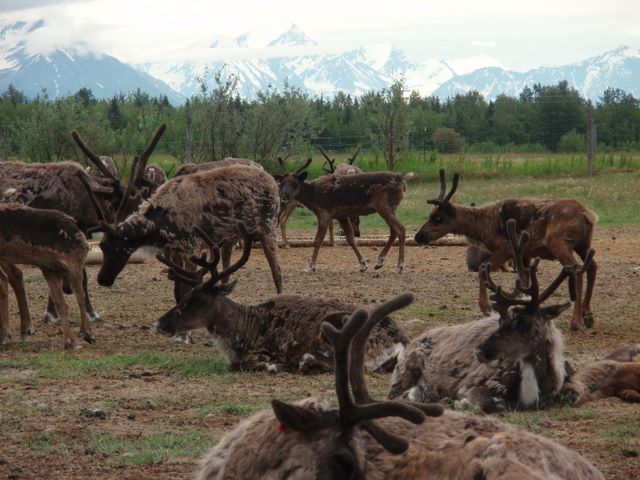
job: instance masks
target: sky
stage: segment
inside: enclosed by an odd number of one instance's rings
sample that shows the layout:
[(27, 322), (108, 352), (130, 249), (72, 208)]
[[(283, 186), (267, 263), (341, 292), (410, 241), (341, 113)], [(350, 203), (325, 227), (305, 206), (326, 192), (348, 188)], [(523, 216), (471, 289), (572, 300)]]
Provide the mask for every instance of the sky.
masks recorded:
[(31, 39), (33, 50), (44, 50), (56, 47), (67, 48), (83, 44), (116, 57), (122, 61), (135, 64), (195, 56), (219, 37), (235, 37), (249, 33), (256, 48), (220, 50), (221, 57), (263, 56), (267, 43), (295, 24), (319, 45), (309, 48), (309, 53), (342, 52), (365, 45), (385, 43), (400, 49), (415, 63), (432, 59), (451, 60), (482, 56), (494, 59), (507, 68), (519, 71), (545, 66), (557, 66), (580, 61), (624, 45), (640, 49), (640, 0), (541, 0), (524, 2), (519, 0), (450, 0), (446, 2), (429, 0), (323, 0), (318, 2), (238, 0), (232, 1), (183, 0), (176, 1), (152, 0), (0, 0), (0, 24), (16, 20), (44, 19), (46, 26)]

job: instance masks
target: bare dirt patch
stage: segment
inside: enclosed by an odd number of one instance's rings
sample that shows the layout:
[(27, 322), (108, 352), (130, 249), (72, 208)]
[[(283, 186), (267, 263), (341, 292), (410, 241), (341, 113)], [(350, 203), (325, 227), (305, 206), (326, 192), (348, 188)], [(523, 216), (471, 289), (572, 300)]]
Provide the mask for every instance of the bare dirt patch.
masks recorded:
[[(245, 416), (268, 405), (270, 398), (293, 399), (312, 395), (333, 399), (333, 378), (329, 375), (311, 376), (225, 373), (223, 369), (212, 373), (197, 371), (198, 365), (214, 370), (222, 368), (214, 349), (204, 346), (205, 332), (197, 333), (195, 346), (174, 346), (154, 332), (153, 322), (172, 305), (172, 287), (156, 260), (129, 265), (110, 290), (95, 285), (98, 266), (89, 266), (90, 288), (94, 304), (106, 321), (93, 327), (98, 342), (71, 353), (62, 353), (62, 338), (57, 326), (41, 324), (40, 317), (46, 304), (46, 286), (37, 270), (26, 269), (27, 289), (37, 333), (28, 343), (0, 347), (0, 432), (4, 443), (0, 456), (0, 477), (14, 479), (43, 478), (83, 479), (88, 478), (190, 478), (200, 455)], [(407, 247), (407, 270), (399, 276), (394, 270), (397, 249), (393, 248), (383, 269), (358, 273), (356, 258), (347, 246), (322, 248), (315, 274), (302, 273), (312, 249), (296, 248), (278, 251), (287, 292), (328, 297), (370, 306), (407, 289), (416, 293), (417, 301), (398, 316), (412, 336), (436, 325), (467, 322), (479, 318), (477, 303), (477, 275), (465, 271), (463, 247)], [(571, 312), (565, 312), (558, 323), (566, 338), (567, 355), (576, 366), (601, 357), (619, 347), (640, 342), (640, 228), (597, 229), (594, 246), (599, 267), (593, 305), (595, 328), (571, 334), (567, 327)], [(575, 408), (558, 406), (545, 411), (504, 414), (504, 419), (554, 438), (592, 460), (609, 479), (640, 479), (640, 408), (613, 398)], [(260, 250), (255, 248), (247, 265), (239, 273), (234, 298), (245, 303), (261, 302), (275, 294), (269, 268)], [(374, 393), (383, 396), (388, 386), (389, 375), (373, 375), (368, 378)], [(545, 261), (540, 268), (543, 283), (558, 273), (559, 265)], [(11, 327), (16, 337), (18, 317), (15, 302), (11, 303)], [(363, 247), (363, 252), (372, 266), (378, 248)], [(513, 276), (503, 272), (496, 277), (506, 285)], [(563, 302), (567, 289), (556, 294), (556, 301)], [(67, 298), (73, 312), (78, 312), (71, 296)]]

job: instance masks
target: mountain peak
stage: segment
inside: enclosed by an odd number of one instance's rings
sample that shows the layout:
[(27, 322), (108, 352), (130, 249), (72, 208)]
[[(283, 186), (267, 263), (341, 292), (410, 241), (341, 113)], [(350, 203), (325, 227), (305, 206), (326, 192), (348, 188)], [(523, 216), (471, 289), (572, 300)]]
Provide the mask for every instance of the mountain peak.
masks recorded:
[(269, 47), (284, 46), (314, 46), (318, 44), (314, 41), (296, 25), (292, 24), (290, 28), (268, 44)]

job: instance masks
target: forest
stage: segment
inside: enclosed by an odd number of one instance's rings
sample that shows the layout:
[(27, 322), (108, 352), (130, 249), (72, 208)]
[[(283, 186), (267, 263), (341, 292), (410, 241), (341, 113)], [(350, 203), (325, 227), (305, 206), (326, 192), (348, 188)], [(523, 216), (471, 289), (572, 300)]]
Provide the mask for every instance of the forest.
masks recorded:
[(428, 158), (439, 153), (506, 153), (585, 152), (588, 120), (596, 124), (598, 151), (634, 151), (640, 147), (640, 101), (621, 89), (608, 88), (594, 104), (563, 80), (553, 85), (535, 85), (523, 89), (517, 98), (504, 95), (488, 102), (477, 90), (443, 99), (408, 91), (402, 78), (387, 88), (355, 97), (341, 93), (332, 98), (313, 96), (286, 84), (281, 88), (271, 87), (249, 100), (238, 96), (237, 77), (224, 78), (217, 74), (212, 86), (200, 81), (200, 93), (188, 99), (181, 105), (171, 105), (166, 97), (151, 97), (140, 90), (103, 100), (96, 98), (90, 89), (84, 88), (69, 96), (51, 99), (45, 91), (31, 100), (11, 85), (0, 97), (0, 158), (37, 162), (51, 162), (71, 159), (83, 161), (69, 133), (76, 128), (95, 150), (127, 162), (134, 152), (140, 151), (159, 123), (166, 122), (169, 126), (157, 150), (182, 162), (203, 162), (231, 156), (253, 158), (272, 171), (277, 165), (277, 158), (296, 159), (308, 156), (320, 146), (330, 152), (348, 152), (360, 147), (379, 156), (389, 170), (394, 170), (409, 152)]

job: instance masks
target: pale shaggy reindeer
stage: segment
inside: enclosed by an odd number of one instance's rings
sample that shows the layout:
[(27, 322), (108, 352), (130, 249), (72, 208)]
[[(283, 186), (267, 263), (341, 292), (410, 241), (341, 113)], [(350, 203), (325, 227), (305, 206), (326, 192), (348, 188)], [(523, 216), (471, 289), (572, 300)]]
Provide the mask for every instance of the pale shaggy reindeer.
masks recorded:
[[(574, 250), (583, 260), (590, 248), (597, 215), (575, 200), (569, 199), (558, 200), (508, 199), (477, 207), (467, 207), (453, 204), (449, 201), (457, 189), (459, 174), (454, 175), (452, 189), (446, 194), (445, 173), (440, 169), (440, 195), (426, 202), (435, 205), (427, 220), (415, 235), (415, 241), (420, 244), (427, 244), (449, 233), (463, 235), (492, 252), (489, 261), (494, 269), (501, 268), (511, 255), (509, 243), (505, 231), (505, 223), (510, 218), (515, 218), (519, 230), (527, 230), (530, 240), (524, 253), (526, 264), (534, 257), (555, 260), (566, 266), (575, 265)], [(583, 325), (590, 327), (594, 324), (590, 307), (597, 267), (596, 261), (592, 261), (587, 270), (587, 286), (583, 301), (582, 296), (583, 275), (572, 274), (569, 279), (571, 297), (575, 302), (571, 325), (572, 330), (577, 330)], [(480, 278), (479, 307), (486, 316), (491, 314), (485, 283)]]
[(184, 164), (177, 169), (175, 176), (181, 176), (227, 166), (236, 165), (242, 165), (263, 170), (265, 169), (259, 163), (249, 159), (232, 157), (227, 157), (221, 160), (214, 161), (196, 164), (194, 163), (188, 163)]
[[(193, 289), (185, 299), (161, 317), (155, 326), (160, 333), (173, 336), (199, 328), (206, 327), (218, 349), (233, 370), (299, 371), (305, 373), (331, 370), (333, 363), (333, 355), (330, 347), (320, 336), (320, 325), (324, 320), (341, 327), (344, 317), (356, 310), (357, 306), (333, 300), (296, 295), (278, 295), (256, 305), (245, 305), (228, 297), (233, 290), (236, 282), (225, 285), (220, 283), (246, 263), (250, 255), (252, 238), (245, 235), (243, 256), (232, 266), (218, 273), (219, 249), (201, 232), (211, 249), (212, 262), (208, 262), (203, 259), (192, 259), (203, 267), (197, 272), (186, 271), (170, 260), (170, 254), (159, 255), (159, 259), (169, 266), (170, 278), (181, 279), (192, 285)], [(393, 319), (386, 317), (376, 326), (369, 340), (366, 351), (365, 366), (368, 371), (392, 371), (398, 355), (410, 340), (405, 332)], [(211, 277), (205, 282), (204, 277), (208, 272)]]
[(196, 478), (200, 480), (244, 479), (251, 478), (337, 480), (347, 479), (398, 480), (432, 478), (436, 479), (537, 480), (549, 479), (586, 480), (604, 479), (601, 473), (586, 459), (554, 441), (492, 418), (442, 410), (440, 405), (423, 405), (421, 410), (415, 404), (399, 401), (374, 401), (368, 392), (363, 369), (365, 346), (369, 333), (376, 323), (413, 300), (412, 294), (406, 293), (383, 303), (369, 314), (365, 309), (354, 312), (340, 331), (328, 322), (322, 325), (322, 332), (334, 346), (336, 387), (338, 406), (311, 397), (291, 404), (272, 400), (272, 410), (255, 413), (224, 436), (202, 460)]
[(405, 228), (395, 215), (396, 210), (403, 199), (406, 188), (406, 181), (413, 174), (399, 174), (388, 172), (365, 173), (345, 176), (328, 175), (311, 181), (306, 181), (307, 171), (289, 173), (280, 179), (280, 194), (283, 202), (297, 201), (313, 212), (317, 218), (318, 224), (314, 242), (314, 249), (308, 266), (304, 271), (315, 272), (318, 253), (330, 223), (334, 218), (338, 220), (344, 231), (347, 242), (355, 252), (361, 271), (367, 270), (368, 264), (356, 246), (352, 227), (347, 217), (367, 215), (377, 212), (389, 226), (390, 232), (388, 240), (379, 254), (375, 267), (377, 269), (383, 266), (388, 252), (396, 239), (399, 239), (399, 253), (397, 267), (398, 274), (404, 270)]
[[(493, 306), (500, 314), (465, 324), (435, 328), (415, 338), (400, 356), (393, 374), (390, 398), (400, 397), (416, 401), (429, 401), (452, 400), (459, 405), (476, 405), (487, 412), (509, 408), (541, 408), (553, 401), (561, 390), (567, 377), (563, 351), (564, 347), (563, 338), (553, 321), (569, 304), (542, 307), (542, 303), (548, 299), (575, 267), (565, 267), (544, 292), (540, 293), (536, 275), (538, 258), (527, 271), (523, 262), (528, 236), (524, 231), (518, 240), (515, 233), (516, 221), (512, 219), (507, 222), (507, 231), (519, 277), (516, 292), (507, 295), (491, 281), (489, 274), (491, 266), (485, 263), (481, 269), (483, 282), (495, 292)], [(586, 257), (584, 269), (592, 261), (593, 250)], [(527, 298), (517, 298), (516, 293), (527, 294)], [(526, 281), (530, 276), (531, 284), (527, 289)]]
[(100, 244), (103, 255), (103, 263), (98, 274), (98, 283), (104, 286), (111, 286), (126, 264), (130, 256), (136, 249), (146, 246), (160, 248), (171, 246), (184, 257), (196, 251), (201, 242), (194, 229), (199, 226), (224, 251), (231, 253), (231, 248), (241, 237), (237, 222), (244, 222), (248, 231), (259, 239), (270, 267), (277, 292), (282, 292), (282, 278), (276, 255), (275, 231), (279, 206), (278, 187), (273, 178), (261, 169), (235, 165), (192, 174), (175, 177), (163, 185), (132, 215), (114, 225), (103, 222), (104, 237)]
[[(17, 203), (0, 204), (0, 265), (3, 271), (14, 264), (28, 264), (40, 268), (49, 288), (49, 293), (60, 316), (65, 349), (74, 349), (74, 344), (69, 325), (69, 311), (63, 295), (62, 284), (65, 277), (69, 282), (77, 300), (80, 311), (80, 334), (88, 343), (93, 343), (95, 338), (90, 329), (85, 309), (85, 291), (83, 287), (83, 267), (89, 248), (84, 236), (72, 218), (58, 211), (31, 208)], [(6, 343), (10, 337), (8, 323), (7, 277), (0, 272), (0, 343)], [(30, 318), (21, 316), (21, 336), (23, 340), (34, 332)]]

